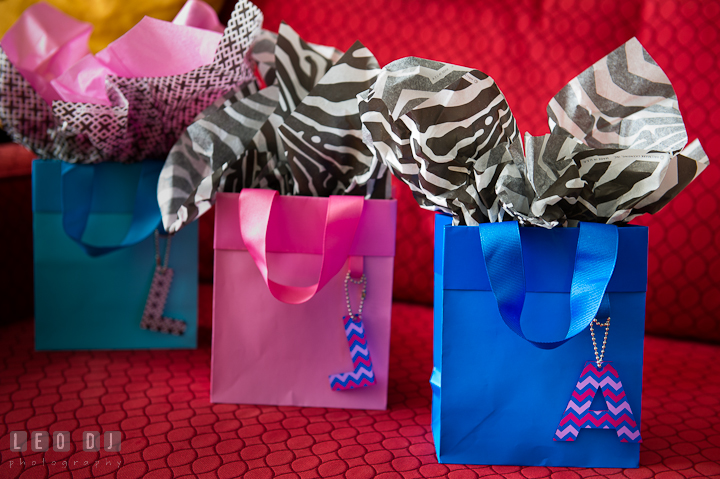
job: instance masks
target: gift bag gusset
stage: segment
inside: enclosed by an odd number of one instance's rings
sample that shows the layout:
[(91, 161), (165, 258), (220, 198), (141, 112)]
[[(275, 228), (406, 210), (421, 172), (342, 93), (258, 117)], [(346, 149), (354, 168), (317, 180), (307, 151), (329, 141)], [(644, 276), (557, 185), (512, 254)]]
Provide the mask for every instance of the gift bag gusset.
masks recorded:
[[(14, 140), (29, 148), (42, 158), (55, 158), (74, 163), (91, 163), (107, 161), (132, 162), (152, 158), (164, 158), (182, 131), (197, 115), (221, 95), (240, 84), (254, 83), (252, 70), (245, 59), (246, 52), (260, 29), (263, 14), (247, 0), (242, 0), (237, 3), (224, 34), (147, 18), (125, 35), (94, 56), (89, 54), (86, 43), (90, 27), (66, 16), (45, 4), (33, 5), (27, 14), (35, 28), (24, 28), (23, 20), (3, 37), (0, 53), (0, 121)], [(21, 53), (24, 44), (47, 45), (37, 49), (32, 57)], [(36, 35), (48, 38), (47, 42), (32, 42)], [(184, 15), (177, 20), (192, 23), (192, 16)]]
[[(422, 61), (415, 59), (398, 60), (385, 67), (379, 78), (399, 76), (403, 81), (389, 80), (392, 84), (405, 82), (412, 85), (404, 95), (413, 100), (407, 103), (395, 102), (400, 96), (381, 81), (360, 97), (363, 127), (367, 132), (367, 142), (396, 175), (411, 187), (421, 207), (453, 214), (454, 223), (471, 225), (513, 219), (522, 223), (549, 228), (578, 221), (625, 223), (641, 214), (657, 212), (695, 178), (708, 165), (708, 159), (697, 140), (687, 145), (687, 135), (674, 91), (666, 76), (636, 39), (632, 39), (573, 80), (557, 94), (548, 108), (552, 133), (539, 137), (526, 136), (522, 145), (509, 108), (499, 107), (505, 116), (488, 116), (494, 105), (506, 105), (497, 87), (489, 83), (475, 107), (462, 109), (470, 94), (456, 85), (440, 90), (444, 84), (430, 81), (451, 70), (468, 71), (460, 67), (430, 62), (435, 73), (403, 68), (404, 63), (415, 64)], [(487, 125), (478, 123), (478, 115), (485, 114)]]

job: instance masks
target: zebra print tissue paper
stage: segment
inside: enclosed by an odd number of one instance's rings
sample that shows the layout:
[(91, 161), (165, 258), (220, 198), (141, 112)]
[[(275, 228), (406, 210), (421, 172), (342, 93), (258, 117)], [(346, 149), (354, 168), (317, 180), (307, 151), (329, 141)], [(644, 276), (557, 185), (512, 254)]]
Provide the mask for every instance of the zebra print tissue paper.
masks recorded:
[(381, 70), (373, 54), (359, 42), (355, 42), (303, 100), (279, 128), (287, 161), (292, 173), (293, 183), (293, 194), (306, 196), (359, 195), (367, 198), (386, 199), (390, 197), (390, 179), (385, 165), (373, 157), (372, 153), (362, 140), (357, 94), (368, 89)]
[(390, 179), (385, 165), (374, 157), (362, 140), (360, 119), (356, 95), (365, 90), (374, 82), (380, 69), (374, 56), (358, 41), (344, 54), (335, 48), (306, 43), (287, 24), (281, 24), (277, 37), (264, 32), (252, 49), (252, 55), (268, 87), (256, 92), (238, 91), (207, 110), (200, 119), (191, 125), (171, 151), (160, 178), (158, 197), (165, 229), (174, 233), (209, 209), (213, 203), (217, 191), (238, 192), (243, 188), (273, 188), (284, 195), (323, 196), (348, 194), (387, 199), (390, 195)]
[[(343, 53), (332, 47), (306, 43), (291, 27), (283, 22), (277, 35), (263, 29), (252, 47), (250, 56), (267, 87), (259, 91), (253, 83), (250, 89), (237, 88), (203, 112), (186, 130), (171, 150), (161, 173), (158, 188), (158, 198), (165, 230), (173, 233), (200, 216), (213, 205), (217, 191), (238, 191), (244, 187), (259, 187), (276, 189), (283, 194), (288, 194), (291, 175), (277, 135), (277, 128)], [(314, 69), (309, 72), (304, 71), (300, 65), (315, 65)]]
[(467, 225), (508, 220), (548, 228), (571, 225), (578, 221), (625, 223), (642, 214), (657, 212), (704, 170), (709, 160), (697, 140), (687, 145), (688, 138), (675, 93), (667, 77), (635, 37), (570, 81), (547, 106), (551, 133), (537, 138), (526, 133), (523, 142), (504, 96), (490, 77), (475, 70), (414, 58), (401, 59), (384, 67), (373, 86), (359, 95), (363, 137), (369, 148), (400, 179), (409, 185), (421, 207), (453, 215), (453, 225)]
[(502, 154), (488, 155), (496, 145), (510, 144), (518, 135), (516, 123), (504, 96), (491, 78), (480, 71), (434, 61), (411, 57), (394, 61), (383, 68), (374, 85), (358, 96), (363, 138), (375, 157), (385, 163), (393, 174), (409, 185), (418, 203), (425, 208), (461, 216), (466, 224), (496, 220), (499, 213), (494, 188), (505, 160)]

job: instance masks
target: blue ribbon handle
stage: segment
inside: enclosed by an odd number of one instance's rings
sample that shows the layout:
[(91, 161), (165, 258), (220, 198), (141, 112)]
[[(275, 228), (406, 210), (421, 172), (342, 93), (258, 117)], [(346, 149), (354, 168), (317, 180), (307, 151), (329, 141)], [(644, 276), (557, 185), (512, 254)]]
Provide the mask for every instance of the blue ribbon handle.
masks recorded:
[(68, 236), (72, 239), (91, 257), (100, 256), (143, 241), (153, 233), (161, 225), (161, 215), (157, 200), (157, 183), (163, 163), (159, 161), (143, 161), (135, 195), (132, 221), (128, 231), (120, 243), (108, 246), (98, 246), (87, 243), (82, 239), (92, 207), (93, 192), (95, 184), (94, 178), (96, 169), (104, 165), (78, 165), (63, 162), (61, 168), (61, 204), (63, 228)]
[(570, 297), (571, 321), (569, 329), (563, 340), (547, 342), (529, 340), (523, 333), (520, 322), (525, 299), (526, 289), (520, 233), (518, 223), (513, 221), (499, 223), (481, 224), (479, 230), (483, 255), (491, 287), (497, 301), (500, 315), (509, 328), (522, 338), (541, 349), (555, 349), (588, 327), (596, 316), (604, 318), (609, 317), (610, 308), (609, 299), (605, 293), (616, 264), (618, 245), (618, 232), (616, 226), (596, 223), (580, 223)]

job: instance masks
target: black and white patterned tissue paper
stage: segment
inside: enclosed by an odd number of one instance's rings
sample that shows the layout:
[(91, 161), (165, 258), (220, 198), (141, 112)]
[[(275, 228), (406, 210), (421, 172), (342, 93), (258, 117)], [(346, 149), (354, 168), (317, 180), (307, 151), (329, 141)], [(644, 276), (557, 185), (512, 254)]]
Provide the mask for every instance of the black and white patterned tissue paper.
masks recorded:
[(60, 159), (70, 163), (127, 162), (165, 158), (182, 131), (192, 122), (195, 117), (218, 98), (240, 85), (250, 87), (255, 83), (253, 70), (245, 58), (249, 48), (260, 31), (263, 17), (259, 9), (247, 0), (238, 0), (215, 54), (213, 62), (182, 74), (160, 77), (126, 78), (109, 74), (105, 79), (105, 86), (110, 105), (67, 102), (55, 99), (50, 106), (12, 64), (4, 51), (0, 50), (0, 121), (13, 140), (25, 146), (42, 158)]
[(506, 100), (492, 79), (476, 70), (413, 58), (402, 59), (385, 66), (371, 89), (358, 95), (365, 142), (399, 179), (409, 185), (421, 207), (453, 215), (453, 224), (466, 225), (511, 220), (540, 227), (571, 226), (579, 220), (623, 224), (642, 214), (657, 212), (706, 168), (709, 160), (697, 140), (689, 144), (685, 127), (670, 80), (634, 37), (571, 81), (549, 102), (550, 135), (521, 137)]

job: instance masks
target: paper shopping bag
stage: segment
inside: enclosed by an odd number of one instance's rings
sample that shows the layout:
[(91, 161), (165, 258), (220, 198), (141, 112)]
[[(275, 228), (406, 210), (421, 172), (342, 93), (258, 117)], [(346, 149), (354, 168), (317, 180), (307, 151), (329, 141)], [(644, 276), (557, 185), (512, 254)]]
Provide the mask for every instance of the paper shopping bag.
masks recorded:
[[(645, 299), (647, 280), (647, 228), (581, 223), (579, 228), (544, 229), (518, 226), (517, 222), (488, 223), (477, 226), (451, 226), (451, 217), (436, 216), (435, 261), (434, 351), (432, 427), (438, 460), (443, 463), (626, 468), (638, 466), (640, 434)], [(611, 323), (606, 337), (604, 328), (593, 322), (596, 317), (601, 324)], [(590, 325), (593, 329), (598, 356), (594, 354)]]
[[(160, 227), (160, 214), (156, 198), (157, 179), (163, 162), (147, 161), (133, 164), (105, 163), (94, 165), (74, 165), (54, 160), (35, 160), (32, 173), (35, 306), (35, 345), (37, 350), (195, 348), (197, 333), (197, 225), (193, 224), (168, 240), (153, 233)], [(165, 303), (147, 301), (158, 264), (172, 271)], [(151, 302), (158, 310), (158, 323), (141, 328)]]
[[(211, 402), (373, 409), (385, 409), (387, 401), (393, 260), (395, 248), (396, 204), (395, 200), (366, 200), (360, 196), (338, 196), (324, 197), (282, 196), (271, 190), (244, 189), (239, 193), (219, 193), (216, 206), (215, 257)], [(366, 280), (363, 295), (362, 275)], [(358, 314), (362, 296), (362, 312)]]

